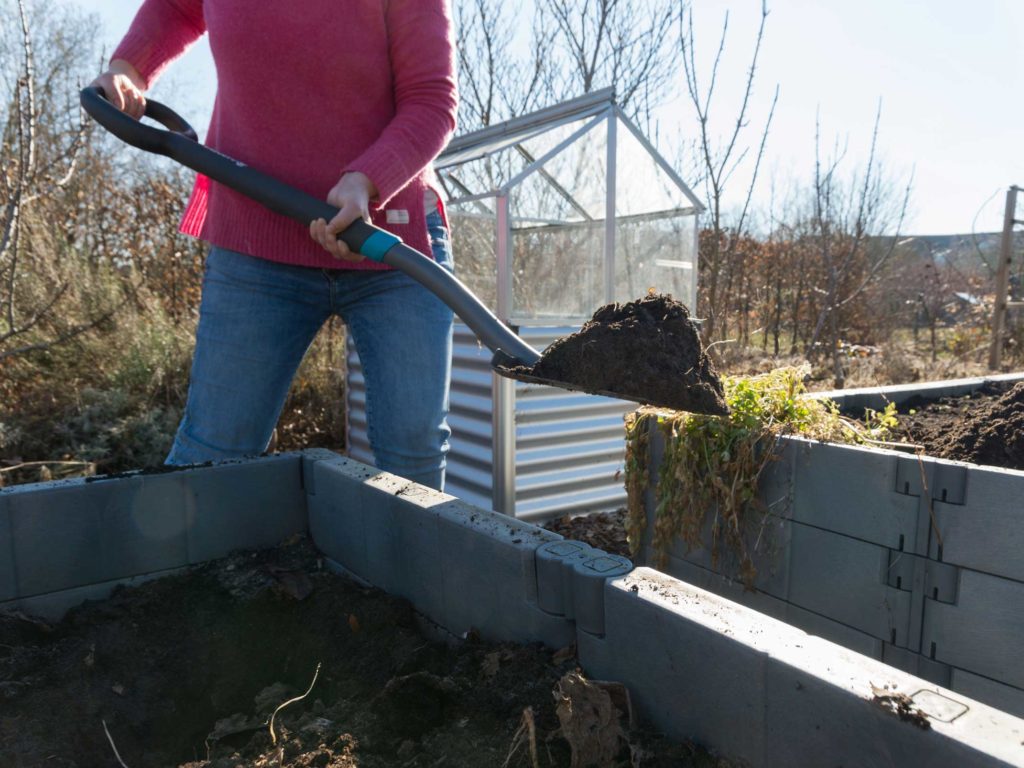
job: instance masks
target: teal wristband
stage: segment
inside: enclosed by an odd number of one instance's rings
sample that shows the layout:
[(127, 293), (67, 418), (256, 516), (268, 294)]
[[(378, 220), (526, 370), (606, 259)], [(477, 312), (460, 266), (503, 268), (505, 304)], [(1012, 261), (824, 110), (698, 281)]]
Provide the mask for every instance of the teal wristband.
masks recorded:
[(370, 259), (377, 262), (381, 262), (388, 251), (396, 245), (402, 242), (400, 238), (388, 232), (381, 230), (377, 230), (367, 238), (360, 248), (360, 253)]

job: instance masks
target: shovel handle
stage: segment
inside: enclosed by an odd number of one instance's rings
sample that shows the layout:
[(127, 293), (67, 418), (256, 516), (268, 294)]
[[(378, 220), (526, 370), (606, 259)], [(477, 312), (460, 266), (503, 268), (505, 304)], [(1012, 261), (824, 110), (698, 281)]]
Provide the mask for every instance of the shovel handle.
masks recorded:
[[(186, 121), (170, 108), (156, 101), (147, 99), (145, 115), (164, 125), (165, 129), (147, 125), (122, 112), (109, 102), (101, 88), (90, 86), (81, 91), (80, 100), (85, 111), (102, 126), (124, 142), (143, 150), (168, 157), (251, 198), (278, 213), (306, 224), (320, 218), (330, 221), (339, 210), (326, 202), (286, 185), (267, 175), (199, 143), (196, 132)], [(376, 261), (381, 261), (388, 250), (401, 242), (399, 238), (360, 219), (337, 236), (352, 250)]]
[[(140, 149), (168, 157), (187, 167), (243, 194), (275, 212), (307, 225), (317, 219), (331, 220), (339, 211), (335, 207), (199, 143), (196, 133), (186, 121), (165, 105), (147, 98), (145, 115), (162, 124), (166, 129), (146, 125), (124, 113), (108, 101), (102, 89), (91, 85), (80, 92), (80, 100), (85, 111), (102, 126), (123, 141)], [(408, 275), (432, 292), (453, 310), (492, 352), (502, 351), (526, 365), (531, 365), (539, 359), (539, 353), (523, 341), (493, 314), (463, 283), (433, 260), (404, 244), (399, 237), (358, 218), (338, 236), (352, 251), (394, 267)]]

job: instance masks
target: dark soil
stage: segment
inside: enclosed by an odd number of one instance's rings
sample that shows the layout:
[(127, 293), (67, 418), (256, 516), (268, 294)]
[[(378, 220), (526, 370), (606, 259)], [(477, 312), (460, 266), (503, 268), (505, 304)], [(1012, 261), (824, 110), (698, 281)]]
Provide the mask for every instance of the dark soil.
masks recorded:
[(625, 528), (627, 510), (623, 508), (613, 512), (585, 514), (587, 515), (567, 516), (546, 522), (544, 527), (568, 539), (582, 542), (609, 553), (629, 558), (630, 554)]
[[(553, 691), (576, 666), (572, 649), (554, 653), (539, 646), (492, 645), (474, 638), (439, 640), (407, 603), (321, 570), (315, 549), (304, 538), (272, 551), (242, 554), (134, 588), (121, 588), (107, 601), (84, 604), (55, 626), (18, 614), (0, 614), (0, 766), (63, 768), (118, 765), (114, 746), (125, 766), (142, 767), (234, 768), (238, 766), (414, 767), (445, 766), (492, 768), (507, 766), (530, 766), (531, 736), (541, 766), (569, 766), (573, 749), (561, 728), (568, 708), (560, 687), (558, 712)], [(619, 747), (628, 766), (630, 749), (644, 756), (637, 766), (719, 766), (719, 761), (691, 745), (671, 744), (652, 734), (629, 730), (627, 722)], [(306, 691), (322, 663), (309, 696), (279, 711), (273, 723), (278, 743), (272, 745), (267, 722), (276, 708)], [(568, 733), (590, 733), (585, 723)]]
[(636, 301), (602, 306), (579, 331), (550, 345), (536, 365), (511, 368), (501, 371), (515, 378), (523, 376), (566, 383), (567, 387), (597, 394), (606, 394), (633, 401), (697, 413), (721, 415), (728, 413), (721, 382), (701, 344), (698, 332), (685, 306), (666, 295), (650, 295)]
[(931, 403), (911, 402), (902, 408), (899, 420), (898, 439), (904, 442), (916, 443), (924, 446), (926, 455), (1010, 469), (1024, 470), (1024, 381), (1011, 386), (1004, 383), (990, 383), (972, 394), (960, 397), (941, 399)]

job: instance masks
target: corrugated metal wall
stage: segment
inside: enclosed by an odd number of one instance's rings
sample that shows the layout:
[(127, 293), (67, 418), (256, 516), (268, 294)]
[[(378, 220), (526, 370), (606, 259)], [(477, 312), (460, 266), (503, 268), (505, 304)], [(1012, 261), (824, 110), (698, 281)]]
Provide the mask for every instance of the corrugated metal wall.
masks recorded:
[[(628, 402), (514, 382), (511, 409), (505, 406), (490, 367), (491, 354), (462, 323), (455, 324), (450, 422), (453, 432), (447, 470), (446, 491), (487, 509), (504, 507), (499, 489), (503, 487), (501, 449), (496, 440), (496, 422), (503, 412), (512, 416), (514, 432), (514, 454), (511, 472), (515, 516), (530, 520), (541, 520), (575, 512), (616, 509), (626, 503), (621, 474), (624, 452), (623, 415), (633, 407)], [(359, 363), (350, 344), (348, 402), (350, 456), (372, 464), (365, 423), (365, 388)], [(575, 327), (520, 328), (521, 336), (535, 348), (542, 349), (555, 339), (575, 331)]]

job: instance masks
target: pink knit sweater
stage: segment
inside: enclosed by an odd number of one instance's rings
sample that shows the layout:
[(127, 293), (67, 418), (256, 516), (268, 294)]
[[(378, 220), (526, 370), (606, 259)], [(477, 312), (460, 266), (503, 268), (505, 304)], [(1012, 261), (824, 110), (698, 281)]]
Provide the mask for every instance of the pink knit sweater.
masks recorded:
[[(360, 171), (371, 179), (380, 193), (371, 210), (373, 222), (397, 235), (419, 251), (430, 254), (423, 203), (425, 190), (433, 187), (430, 165), (454, 130), (456, 99), (451, 22), (446, 0), (308, 0), (300, 4), (274, 0), (145, 0), (124, 39), (111, 56), (131, 62), (149, 85), (204, 32), (208, 32), (219, 81), (206, 144), (323, 200), (344, 171)], [(310, 238), (307, 225), (286, 218), (203, 176), (198, 177), (183, 218), (181, 231), (222, 247), (279, 262), (317, 267), (371, 269), (381, 266), (367, 259), (355, 264), (336, 260)]]

